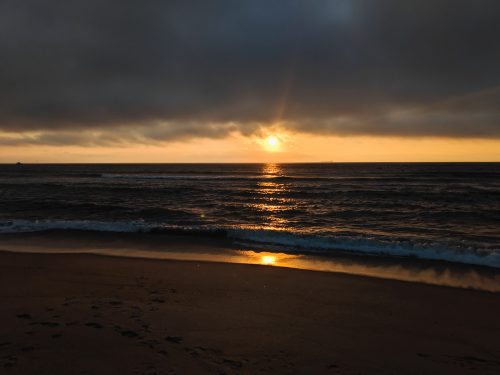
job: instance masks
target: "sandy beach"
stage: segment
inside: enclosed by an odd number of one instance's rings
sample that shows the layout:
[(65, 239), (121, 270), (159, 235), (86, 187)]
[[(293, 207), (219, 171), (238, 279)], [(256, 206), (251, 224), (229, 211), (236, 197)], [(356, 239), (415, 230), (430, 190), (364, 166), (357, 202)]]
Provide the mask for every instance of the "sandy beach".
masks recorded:
[(202, 373), (228, 374), (245, 373), (312, 374), (421, 373), (448, 374), (471, 373), (498, 373), (500, 369), (500, 322), (500, 294), (324, 272), (297, 270), (266, 266), (184, 261), (151, 260), (76, 254), (24, 254), (1, 252), (0, 257), (0, 317), (1, 321), (0, 338), (1, 370), (7, 374), (175, 374)]

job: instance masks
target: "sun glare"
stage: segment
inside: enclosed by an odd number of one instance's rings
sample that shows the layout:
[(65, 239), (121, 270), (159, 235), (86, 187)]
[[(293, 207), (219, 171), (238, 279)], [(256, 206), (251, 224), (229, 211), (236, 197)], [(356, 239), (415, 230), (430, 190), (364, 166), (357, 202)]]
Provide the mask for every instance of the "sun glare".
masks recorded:
[(277, 136), (271, 135), (267, 137), (264, 142), (266, 149), (270, 151), (275, 151), (279, 149), (280, 145), (280, 140)]
[(274, 256), (262, 256), (261, 261), (262, 264), (267, 265), (271, 265), (275, 264), (276, 260), (276, 257)]

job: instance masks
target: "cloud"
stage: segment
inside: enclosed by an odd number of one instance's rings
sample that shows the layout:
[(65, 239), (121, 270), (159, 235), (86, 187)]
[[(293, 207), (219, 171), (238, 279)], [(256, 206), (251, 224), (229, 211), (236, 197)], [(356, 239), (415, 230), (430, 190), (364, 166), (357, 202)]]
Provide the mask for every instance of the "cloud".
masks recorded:
[(437, 0), (430, 2), (415, 0), (313, 0), (309, 1), (287, 0), (199, 0), (138, 2), (129, 0), (70, 0), (66, 1), (4, 0), (0, 5), (0, 130), (19, 135), (0, 138), (0, 143), (86, 144), (132, 142), (150, 142), (193, 137), (221, 137), (231, 132), (253, 133), (262, 125), (280, 121), (292, 130), (311, 133), (500, 138), (500, 50), (497, 46), (500, 33), (500, 3), (495, 0)]

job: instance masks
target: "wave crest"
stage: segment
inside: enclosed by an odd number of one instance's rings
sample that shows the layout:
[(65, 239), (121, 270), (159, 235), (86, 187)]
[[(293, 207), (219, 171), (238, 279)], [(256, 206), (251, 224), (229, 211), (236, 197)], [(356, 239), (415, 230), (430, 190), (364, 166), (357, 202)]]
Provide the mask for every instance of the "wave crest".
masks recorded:
[(304, 234), (276, 230), (214, 227), (210, 226), (171, 226), (159, 223), (152, 223), (139, 220), (135, 221), (118, 221), (110, 222), (79, 220), (2, 220), (0, 224), (0, 234), (34, 232), (60, 230), (72, 230), (102, 232), (131, 233), (158, 233), (225, 237), (257, 247), (278, 247), (280, 252), (317, 253), (324, 255), (331, 255), (336, 251), (350, 252), (369, 255), (380, 255), (398, 257), (410, 257), (431, 260), (436, 260), (500, 268), (500, 249), (486, 250), (454, 247), (450, 245), (437, 243), (419, 243), (406, 240), (383, 239), (358, 236), (328, 236)]

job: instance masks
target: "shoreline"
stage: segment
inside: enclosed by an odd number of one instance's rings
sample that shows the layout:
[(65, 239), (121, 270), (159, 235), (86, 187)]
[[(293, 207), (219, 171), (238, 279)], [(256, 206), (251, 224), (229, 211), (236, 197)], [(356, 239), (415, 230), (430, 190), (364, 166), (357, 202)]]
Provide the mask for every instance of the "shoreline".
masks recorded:
[(216, 226), (200, 227), (196, 226), (178, 227), (165, 226), (152, 222), (134, 221), (40, 220), (13, 219), (0, 223), (0, 237), (9, 236), (51, 235), (85, 234), (89, 236), (127, 236), (132, 239), (139, 238), (150, 242), (154, 237), (163, 239), (174, 238), (195, 239), (207, 241), (233, 249), (244, 246), (259, 250), (266, 249), (277, 252), (287, 252), (318, 257), (334, 257), (338, 256), (351, 257), (375, 257), (389, 259), (412, 259), (424, 262), (445, 263), (473, 267), (492, 268), (500, 271), (500, 254), (494, 249), (488, 250), (482, 249), (463, 249), (443, 246), (437, 243), (432, 246), (422, 245), (415, 245), (410, 242), (402, 244), (385, 241), (370, 241), (366, 244), (359, 243), (355, 240), (340, 240), (333, 237), (302, 234), (294, 234), (294, 232), (261, 229), (221, 227)]
[(500, 272), (497, 268), (433, 260), (424, 260), (415, 258), (360, 254), (339, 251), (327, 256), (300, 254), (293, 252), (283, 253), (272, 249), (252, 248), (226, 238), (198, 236), (188, 236), (154, 233), (119, 233), (76, 231), (48, 231), (17, 234), (0, 234), (0, 251), (27, 253), (41, 253), (88, 254), (145, 259), (199, 261), (216, 262), (236, 264), (262, 264), (276, 267), (349, 274), (376, 278), (496, 292), (500, 292)]
[(110, 257), (87, 254), (0, 253), (0, 297), (4, 303), (0, 309), (2, 365), (9, 374), (50, 373), (55, 375), (73, 373), (99, 374), (166, 373), (316, 373), (320, 374), (391, 373), (441, 373), (445, 374), (496, 373), (500, 370), (500, 344), (498, 340), (500, 305), (500, 294), (334, 273), (240, 264)]

